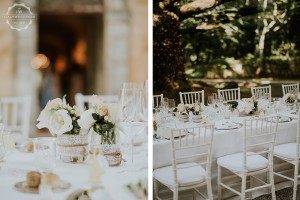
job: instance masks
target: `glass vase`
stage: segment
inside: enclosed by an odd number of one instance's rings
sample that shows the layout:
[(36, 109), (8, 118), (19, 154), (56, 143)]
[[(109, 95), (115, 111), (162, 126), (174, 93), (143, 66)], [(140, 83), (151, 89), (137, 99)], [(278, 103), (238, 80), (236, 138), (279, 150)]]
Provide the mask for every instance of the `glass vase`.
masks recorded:
[(111, 166), (117, 166), (121, 164), (122, 160), (122, 154), (120, 149), (120, 145), (118, 144), (118, 140), (119, 138), (117, 133), (115, 129), (110, 129), (112, 130), (107, 131), (104, 133), (100, 134), (93, 131), (92, 130), (91, 137), (91, 143), (90, 150), (93, 152), (97, 153), (101, 152), (105, 157), (110, 167)]

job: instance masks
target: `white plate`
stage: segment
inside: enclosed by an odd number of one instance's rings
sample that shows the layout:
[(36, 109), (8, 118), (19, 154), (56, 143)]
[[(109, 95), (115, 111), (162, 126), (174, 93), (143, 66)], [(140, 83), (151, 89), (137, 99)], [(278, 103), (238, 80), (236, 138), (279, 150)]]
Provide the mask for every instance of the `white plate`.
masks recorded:
[(241, 125), (243, 124), (232, 122), (228, 122), (230, 123), (222, 122), (224, 123), (219, 123), (215, 125), (215, 129), (218, 130), (228, 130), (237, 129), (243, 126)]

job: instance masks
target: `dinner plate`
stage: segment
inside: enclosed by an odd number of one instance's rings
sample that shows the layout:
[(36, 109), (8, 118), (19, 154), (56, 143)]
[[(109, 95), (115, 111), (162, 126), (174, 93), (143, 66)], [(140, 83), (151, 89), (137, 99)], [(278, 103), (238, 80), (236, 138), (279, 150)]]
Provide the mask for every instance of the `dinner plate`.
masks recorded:
[[(26, 182), (27, 181), (22, 181), (15, 184), (15, 186), (16, 190), (21, 192), (30, 193), (34, 193), (38, 194), (39, 192), (39, 191), (38, 187), (34, 188), (33, 187), (29, 187)], [(54, 188), (52, 188), (53, 192), (59, 192), (67, 189), (70, 188), (71, 184), (68, 182), (61, 180), (59, 186)]]
[[(282, 123), (289, 122), (293, 120), (291, 117), (285, 116), (280, 116), (278, 120), (278, 123)], [(275, 117), (274, 119), (273, 117), (272, 120), (274, 120), (273, 122), (275, 122)]]
[(280, 116), (282, 117), (279, 117), (278, 123), (281, 123), (288, 122), (292, 121), (292, 118), (290, 117), (284, 116)]
[(242, 127), (242, 124), (241, 123), (231, 122), (232, 123), (228, 123), (216, 124), (215, 127), (216, 130), (228, 130), (237, 129)]

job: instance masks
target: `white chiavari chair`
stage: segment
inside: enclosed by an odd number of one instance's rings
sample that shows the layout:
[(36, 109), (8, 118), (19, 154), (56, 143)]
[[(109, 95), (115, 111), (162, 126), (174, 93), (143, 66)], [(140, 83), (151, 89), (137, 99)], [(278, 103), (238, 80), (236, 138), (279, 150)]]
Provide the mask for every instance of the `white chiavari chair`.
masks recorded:
[(6, 129), (11, 132), (11, 134), (15, 139), (16, 142), (20, 142), (25, 139), (29, 138), (30, 125), (31, 109), (31, 97), (29, 96), (24, 96), (22, 97), (1, 97), (0, 100), (0, 113), (5, 129)]
[[(92, 96), (93, 95), (84, 95), (80, 93), (76, 93), (75, 96), (75, 103), (77, 107), (80, 111), (84, 111), (85, 110), (89, 107), (89, 102)], [(97, 99), (98, 98), (104, 103), (118, 103), (119, 100), (118, 95), (97, 95)]]
[[(222, 193), (222, 189), (227, 189), (239, 196), (242, 200), (246, 199), (246, 194), (249, 194), (251, 199), (253, 191), (265, 188), (271, 188), (272, 199), (276, 199), (275, 194), (273, 171), (273, 152), (278, 123), (278, 116), (267, 116), (263, 117), (244, 120), (243, 148), (242, 152), (221, 157), (217, 159), (218, 171), (218, 199), (220, 200), (223, 198)], [(267, 183), (256, 175), (267, 173), (269, 177)], [(228, 170), (234, 175), (223, 176), (222, 172), (223, 168)], [(247, 177), (250, 177), (250, 184), (247, 184)], [(238, 177), (241, 182), (233, 182)], [(254, 180), (258, 183), (261, 185), (254, 185)]]
[(159, 94), (161, 95), (153, 95), (153, 105), (152, 103), (153, 108), (155, 108), (159, 107), (159, 106), (163, 99), (163, 94)]
[(275, 175), (293, 182), (293, 200), (296, 200), (298, 180), (300, 176), (298, 172), (299, 167), (300, 149), (300, 112), (298, 112), (298, 116), (297, 135), (296, 142), (294, 143), (289, 143), (278, 145), (274, 147), (274, 157), (278, 158), (282, 161), (284, 162), (279, 165), (286, 164), (290, 164), (294, 167), (294, 172), (293, 177), (289, 177), (288, 175), (284, 175), (285, 171), (274, 172), (274, 176)]
[(181, 92), (179, 93), (180, 97), (180, 100), (181, 104), (192, 104), (196, 102), (197, 100), (199, 104), (204, 104), (204, 90), (200, 90), (202, 91), (190, 92)]
[(268, 100), (272, 101), (271, 100), (272, 97), (271, 92), (271, 85), (267, 86), (255, 87), (251, 87), (251, 94), (256, 97), (261, 93), (266, 94), (268, 96)]
[(282, 84), (282, 86), (283, 96), (288, 93), (292, 91), (298, 93), (299, 91), (299, 83), (294, 83), (296, 84)]
[(238, 87), (239, 88), (229, 89), (218, 89), (218, 96), (219, 98), (222, 97), (224, 102), (237, 101), (239, 101), (241, 97), (240, 96), (240, 88)]
[[(173, 200), (177, 200), (179, 195), (179, 191), (194, 189), (193, 194), (194, 200), (197, 193), (206, 199), (214, 200), (213, 199), (211, 184), (211, 152), (214, 130), (214, 125), (210, 124), (207, 124), (196, 127), (172, 129), (171, 132), (171, 142), (172, 146), (170, 150), (172, 151), (172, 165), (160, 168), (154, 170), (153, 174), (154, 180), (154, 194), (156, 199), (160, 199), (158, 189), (158, 182), (168, 187), (173, 193)], [(205, 186), (207, 187), (207, 195), (203, 194), (198, 189)]]

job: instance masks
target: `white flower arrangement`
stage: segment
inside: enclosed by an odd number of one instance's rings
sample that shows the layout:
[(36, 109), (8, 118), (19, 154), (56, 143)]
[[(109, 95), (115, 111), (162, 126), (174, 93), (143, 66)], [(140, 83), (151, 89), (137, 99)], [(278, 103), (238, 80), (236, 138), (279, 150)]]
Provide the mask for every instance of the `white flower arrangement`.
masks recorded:
[(287, 103), (294, 103), (297, 99), (297, 95), (296, 94), (288, 93), (283, 96), (283, 101)]
[(203, 110), (204, 105), (200, 105), (197, 100), (195, 103), (191, 104), (178, 104), (177, 109), (177, 111), (181, 113), (185, 113), (188, 114), (190, 110), (194, 115), (200, 115), (198, 114), (204, 110), (204, 108)]
[(114, 131), (115, 123), (114, 118), (109, 111), (109, 110), (108, 106), (103, 104), (102, 100), (97, 99), (96, 94), (91, 97), (90, 103), (92, 108), (87, 110), (83, 112), (78, 121), (78, 123), (82, 129), (84, 129), (88, 130), (93, 129), (95, 133), (96, 133), (102, 136), (101, 139), (101, 143), (104, 144), (116, 144), (116, 135)]
[(48, 102), (44, 109), (41, 112), (37, 120), (38, 122), (37, 126), (39, 129), (44, 128), (48, 128), (50, 132), (52, 135), (73, 134), (80, 134), (80, 126), (79, 126), (77, 121), (79, 118), (79, 112), (76, 107), (76, 106), (71, 107), (70, 105), (66, 103), (65, 97), (64, 95), (63, 99), (57, 98), (52, 100)]
[(203, 106), (202, 104), (201, 106), (197, 100), (195, 103), (191, 104), (186, 104), (187, 110), (192, 112), (194, 116), (195, 115), (199, 115), (201, 111), (202, 113), (203, 109), (204, 111)]
[(257, 106), (258, 103), (254, 97), (250, 97), (252, 98), (245, 98), (241, 100), (238, 101), (238, 103), (237, 108), (239, 112), (244, 112), (248, 114), (253, 114), (256, 110), (257, 112), (257, 108), (258, 104)]
[(263, 111), (267, 110), (270, 104), (269, 100), (267, 99), (258, 99), (257, 102), (257, 110), (259, 111)]
[(187, 111), (186, 106), (183, 104), (178, 104), (177, 108), (178, 112), (182, 113), (186, 113)]

